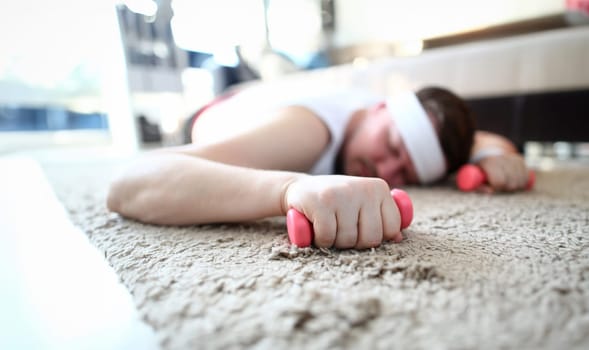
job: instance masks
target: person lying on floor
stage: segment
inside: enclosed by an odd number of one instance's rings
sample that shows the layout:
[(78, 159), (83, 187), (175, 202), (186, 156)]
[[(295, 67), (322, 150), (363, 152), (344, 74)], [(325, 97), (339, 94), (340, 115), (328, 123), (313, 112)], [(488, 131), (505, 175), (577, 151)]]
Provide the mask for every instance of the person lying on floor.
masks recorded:
[(193, 124), (191, 144), (164, 148), (144, 154), (111, 184), (107, 200), (108, 209), (141, 222), (165, 225), (181, 225), (245, 221), (286, 214), (288, 208), (295, 208), (311, 221), (315, 232), (313, 243), (318, 247), (352, 248), (361, 249), (377, 246), (386, 240), (402, 241), (399, 212), (390, 194), (390, 188), (418, 184), (432, 184), (456, 170), (474, 156), (487, 175), (490, 188), (494, 191), (516, 191), (524, 189), (528, 174), (524, 160), (509, 141), (498, 135), (475, 131), (474, 118), (463, 100), (450, 91), (440, 87), (427, 87), (415, 92), (404, 92), (385, 98), (362, 91), (344, 91), (299, 98), (281, 97), (268, 102), (268, 96), (249, 90), (239, 92), (206, 109)]

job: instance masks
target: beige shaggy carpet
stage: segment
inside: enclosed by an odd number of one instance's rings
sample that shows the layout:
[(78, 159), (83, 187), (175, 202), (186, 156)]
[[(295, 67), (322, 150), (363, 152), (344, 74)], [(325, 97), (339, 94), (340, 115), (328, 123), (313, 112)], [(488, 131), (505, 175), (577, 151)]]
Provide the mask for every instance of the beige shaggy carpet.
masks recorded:
[(513, 195), (462, 194), (448, 185), (431, 188), (406, 188), (415, 203), (416, 216), (401, 244), (386, 244), (369, 251), (349, 251), (292, 248), (288, 243), (283, 218), (277, 218), (237, 225), (212, 225), (185, 227), (157, 227), (124, 219), (105, 210), (105, 196), (108, 181), (124, 161), (87, 161), (79, 163), (55, 162), (43, 164), (46, 174), (75, 224), (79, 226), (107, 259), (131, 293), (141, 316), (154, 330), (163, 349), (340, 349), (589, 349), (589, 167), (581, 166), (538, 172), (535, 191)]

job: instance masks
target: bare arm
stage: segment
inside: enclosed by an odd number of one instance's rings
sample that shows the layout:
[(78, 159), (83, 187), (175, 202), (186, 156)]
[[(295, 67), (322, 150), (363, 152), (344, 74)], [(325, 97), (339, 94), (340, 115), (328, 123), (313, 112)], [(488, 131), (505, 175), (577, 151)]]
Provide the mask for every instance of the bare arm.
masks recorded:
[(316, 117), (295, 107), (285, 111), (272, 122), (257, 129), (215, 144), (204, 146), (191, 145), (168, 148), (146, 154), (128, 168), (111, 186), (107, 202), (108, 208), (125, 216), (149, 223), (177, 225), (248, 220), (283, 214), (281, 199), (288, 184), (303, 174), (276, 170), (281, 169), (296, 171), (306, 171), (319, 155), (328, 142), (327, 130)]
[(120, 178), (112, 184), (107, 202), (109, 209), (131, 218), (150, 223), (176, 225), (250, 220), (283, 214), (281, 199), (288, 184), (301, 174), (286, 172), (259, 170), (229, 165), (183, 154), (160, 154), (145, 156), (136, 163)]
[(111, 185), (107, 202), (109, 209), (127, 217), (149, 223), (175, 225), (243, 221), (285, 214), (289, 208), (295, 208), (313, 222), (314, 242), (318, 247), (365, 248), (378, 246), (383, 240), (401, 240), (399, 211), (390, 195), (387, 183), (383, 179), (333, 175), (311, 176), (299, 172), (310, 168), (328, 142), (328, 131), (318, 119), (295, 108), (274, 122), (239, 136), (204, 146), (191, 145), (166, 149), (146, 155), (133, 164)]

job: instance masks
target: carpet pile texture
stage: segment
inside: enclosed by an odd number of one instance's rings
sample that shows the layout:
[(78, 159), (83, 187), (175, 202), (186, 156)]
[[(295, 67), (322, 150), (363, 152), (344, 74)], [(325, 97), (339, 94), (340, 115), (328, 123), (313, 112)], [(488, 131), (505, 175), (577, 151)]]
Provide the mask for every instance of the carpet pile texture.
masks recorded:
[(123, 162), (99, 161), (76, 164), (44, 164), (46, 175), (74, 222), (104, 255), (132, 295), (143, 320), (153, 328), (163, 349), (295, 349), (351, 348), (356, 349), (585, 349), (589, 348), (589, 167), (577, 167), (538, 171), (535, 189), (531, 192), (508, 195), (487, 195), (457, 192), (450, 183), (430, 188), (406, 187), (414, 203), (415, 217), (401, 244), (386, 243), (375, 249), (363, 251), (307, 248), (301, 249), (289, 245), (283, 217), (242, 224), (166, 227), (147, 225), (125, 219), (107, 211), (104, 203), (108, 184)]

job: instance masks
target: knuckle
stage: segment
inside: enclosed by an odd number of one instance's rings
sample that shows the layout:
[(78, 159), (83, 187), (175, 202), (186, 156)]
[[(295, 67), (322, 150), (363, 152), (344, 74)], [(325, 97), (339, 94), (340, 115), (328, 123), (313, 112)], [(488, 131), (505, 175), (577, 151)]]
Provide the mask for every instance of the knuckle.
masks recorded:
[(390, 190), (389, 189), (389, 186), (387, 182), (384, 179), (380, 178), (371, 178), (372, 182), (372, 185), (371, 190), (377, 193)]
[(320, 203), (330, 208), (332, 208), (336, 207), (339, 200), (338, 195), (338, 191), (333, 189), (334, 188), (328, 188), (318, 193), (318, 199)]

